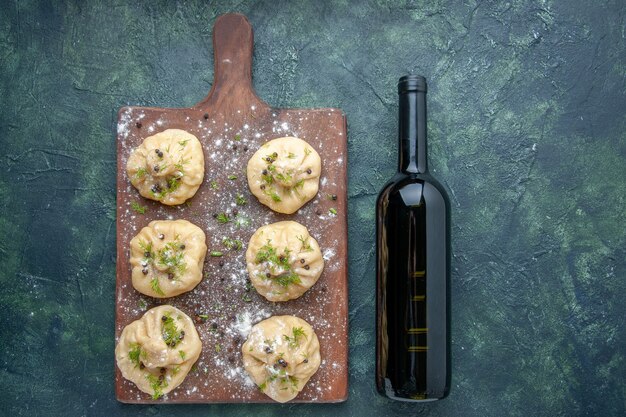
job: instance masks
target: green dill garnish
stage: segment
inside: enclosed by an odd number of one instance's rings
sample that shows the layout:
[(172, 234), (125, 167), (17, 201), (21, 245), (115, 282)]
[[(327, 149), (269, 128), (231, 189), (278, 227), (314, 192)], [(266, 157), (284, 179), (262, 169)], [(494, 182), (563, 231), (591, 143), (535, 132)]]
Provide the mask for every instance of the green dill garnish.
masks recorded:
[(206, 314), (200, 314), (197, 316), (204, 320), (207, 320), (209, 316)]
[(242, 194), (240, 194), (235, 197), (236, 205), (241, 206), (243, 206), (247, 204), (247, 200), (245, 198)]
[(171, 373), (172, 371), (172, 375), (175, 375), (179, 373), (181, 368), (179, 366), (175, 366), (177, 367), (172, 368)]
[(161, 289), (158, 277), (154, 276), (150, 282), (152, 290), (159, 295), (163, 296), (165, 295), (162, 289)]
[(260, 248), (256, 255), (255, 260), (257, 264), (264, 262), (268, 262), (270, 267), (273, 271), (275, 267), (279, 267), (284, 270), (290, 270), (289, 252), (290, 253), (289, 249), (285, 249), (284, 254), (279, 256), (275, 248), (271, 244), (271, 240), (268, 240), (266, 244)]
[(165, 379), (160, 379), (153, 375), (149, 373), (146, 377), (147, 381), (148, 380), (153, 391), (152, 399), (156, 400), (163, 396), (162, 388), (168, 387), (168, 385)]
[(144, 299), (140, 299), (138, 303), (138, 307), (143, 310), (146, 309), (147, 305), (146, 301)]
[(252, 300), (248, 293), (244, 293), (242, 297), (242, 300), (245, 302), (251, 302)]
[(182, 360), (185, 360), (186, 356), (186, 354), (183, 350), (179, 350), (179, 354)]
[(262, 180), (267, 184), (273, 184), (274, 180), (273, 176), (268, 173), (269, 174), (262, 174)]
[(337, 214), (337, 210), (334, 208), (330, 208), (329, 211), (330, 214), (334, 216), (338, 215)]
[(228, 175), (228, 179), (231, 180), (237, 180), (238, 176), (237, 178), (237, 175), (233, 174), (229, 174), (231, 175)]
[(178, 345), (184, 336), (183, 335), (182, 331), (180, 331), (176, 325), (175, 320), (172, 318), (170, 313), (166, 313), (163, 317), (166, 319), (162, 320), (162, 336), (167, 346), (174, 348)]
[(299, 179), (291, 188), (291, 189), (300, 199), (304, 199), (304, 196), (300, 194), (299, 190), (300, 191), (303, 187), (304, 185), (304, 179)]
[(219, 188), (218, 184), (216, 180), (212, 180), (210, 183), (210, 187), (214, 190), (220, 189)]
[(281, 202), (282, 200), (280, 196), (274, 191), (270, 192), (270, 197), (271, 197), (273, 201), (277, 202)]
[(300, 338), (304, 337), (305, 339), (307, 338), (305, 333), (302, 327), (296, 327), (292, 328), (292, 336), (284, 335), (283, 334), (284, 339), (288, 342), (288, 346), (292, 348), (294, 348), (299, 347), (300, 343)]
[[(142, 240), (140, 240), (138, 244), (144, 253), (144, 259), (148, 258), (151, 262), (151, 260), (154, 256), (154, 252), (152, 250), (152, 242), (148, 243)], [(147, 254), (148, 256), (145, 255)]]
[(282, 372), (280, 381), (281, 385), (284, 385), (288, 383), (292, 386), (288, 387), (279, 388), (282, 390), (286, 390), (291, 388), (291, 391), (294, 392), (297, 390), (298, 382), (299, 382), (297, 378), (291, 375), (286, 376), (282, 376)]
[(137, 201), (133, 201), (132, 203), (131, 201), (131, 209), (137, 213), (140, 214), (145, 214), (146, 210), (147, 210), (147, 206), (141, 206)]
[(313, 251), (313, 249), (310, 244), (308, 238), (305, 239), (303, 236), (297, 236), (297, 238), (301, 243), (301, 252), (308, 252)]
[(219, 257), (223, 256), (223, 253), (219, 251), (211, 251), (210, 254), (210, 256), (215, 257)]
[(267, 244), (261, 247), (257, 253), (255, 259), (256, 264), (264, 263), (265, 262), (273, 275), (278, 273), (276, 276), (270, 277), (275, 282), (282, 287), (286, 287), (292, 284), (301, 282), (299, 275), (292, 271), (289, 258), (290, 251), (287, 248), (282, 255), (278, 255), (276, 248), (272, 247), (269, 239)]
[(251, 220), (247, 217), (240, 215), (239, 215), (235, 217), (234, 222), (237, 227), (238, 228), (239, 228), (251, 225)]
[(291, 330), (291, 339), (290, 337), (285, 335), (285, 340), (289, 341), (289, 346), (294, 347), (300, 346), (300, 338), (303, 337), (306, 339), (306, 334), (302, 328), (303, 327), (292, 327)]
[(186, 145), (189, 141), (189, 139), (184, 139), (186, 140), (179, 141), (178, 143), (181, 147), (185, 147)]
[(294, 393), (296, 389), (297, 391), (299, 380), (295, 377), (290, 375), (286, 375), (286, 371), (284, 369), (280, 369), (277, 374), (273, 374), (267, 377), (265, 381), (258, 386), (259, 391), (263, 391), (267, 388), (267, 384), (275, 381), (279, 378), (281, 386), (290, 383), (290, 387), (279, 388), (282, 390), (286, 390), (290, 388)]
[(218, 353), (222, 350), (222, 348), (220, 344), (218, 343), (216, 343), (215, 346), (215, 352)]
[(235, 142), (236, 141), (240, 141), (241, 140), (241, 136), (240, 134), (236, 134), (234, 137)]
[(256, 255), (255, 261), (257, 264), (268, 261), (276, 263), (277, 261), (276, 253), (276, 249), (270, 245), (271, 241), (268, 240), (266, 245), (260, 248)]
[(150, 192), (156, 200), (162, 200), (167, 194), (167, 190), (163, 190), (160, 185), (156, 184), (150, 189)]
[(292, 175), (288, 172), (286, 173), (278, 173), (274, 175), (275, 178), (280, 181), (284, 183), (287, 183), (291, 181), (292, 179)]
[(174, 274), (174, 276), (182, 274), (187, 270), (181, 243), (177, 241), (168, 242), (163, 249), (159, 250), (157, 258), (157, 263), (166, 267), (169, 272)]
[(287, 158), (291, 159), (295, 159), (296, 157), (296, 155), (294, 153), (290, 152), (287, 157)]
[(141, 347), (138, 343), (131, 343), (130, 346), (131, 350), (129, 351), (128, 356), (132, 363), (137, 367), (140, 365), (140, 358), (143, 357)]
[(230, 220), (228, 216), (225, 212), (222, 212), (218, 214), (215, 217), (218, 222), (218, 223), (223, 224), (230, 222)]
[(313, 151), (309, 148), (307, 147), (306, 146), (304, 150), (305, 156), (306, 156), (310, 155), (312, 152)]
[(243, 247), (243, 243), (241, 240), (235, 239), (231, 239), (226, 237), (224, 238), (223, 238), (222, 242), (225, 247), (230, 250), (239, 250)]
[(136, 174), (135, 172), (134, 177), (138, 179), (142, 178), (147, 175), (148, 172), (146, 168), (144, 167), (140, 167), (142, 168), (137, 169)]
[(175, 177), (172, 177), (167, 180), (167, 184), (168, 190), (166, 191), (172, 193), (174, 192), (179, 188), (180, 184), (179, 178)]
[(286, 287), (292, 284), (297, 284), (301, 283), (300, 276), (291, 270), (286, 273), (280, 275), (274, 278), (275, 282), (281, 286)]

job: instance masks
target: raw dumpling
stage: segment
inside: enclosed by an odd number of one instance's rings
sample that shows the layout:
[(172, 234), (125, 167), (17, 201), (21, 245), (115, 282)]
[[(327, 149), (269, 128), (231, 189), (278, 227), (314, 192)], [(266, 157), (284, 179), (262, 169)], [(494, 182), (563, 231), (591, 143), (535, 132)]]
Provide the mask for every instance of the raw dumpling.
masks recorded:
[(319, 180), (321, 172), (321, 162), (319, 154), (306, 141), (293, 137), (285, 137), (272, 140), (264, 144), (250, 159), (247, 166), (247, 177), (250, 190), (259, 200), (263, 204), (275, 211), (281, 213), (290, 214), (296, 211), (317, 194), (319, 186)]
[(189, 371), (200, 355), (202, 347), (201, 341), (192, 321), (185, 313), (170, 305), (162, 305), (146, 312), (142, 318), (131, 323), (123, 329), (115, 350), (117, 365), (122, 373), (123, 377), (135, 383), (140, 390), (151, 395), (154, 400), (171, 391), (182, 383)]
[(273, 316), (254, 325), (246, 341), (242, 347), (243, 362), (246, 371), (257, 385), (261, 391), (277, 402), (283, 403), (295, 398), (319, 367), (321, 362), (319, 341), (313, 329), (306, 321), (294, 316)]
[(258, 293), (270, 301), (285, 301), (298, 298), (312, 286), (316, 283), (324, 268), (324, 262), (320, 249), (316, 240), (310, 236), (306, 227), (294, 221), (283, 221), (260, 227), (253, 235), (249, 242), (246, 254), (247, 268), (251, 281)]
[(201, 281), (203, 265), (207, 249), (204, 232), (200, 228), (185, 220), (162, 220), (150, 222), (148, 226), (143, 228), (130, 242), (130, 261), (132, 268), (132, 280), (133, 286), (137, 291), (152, 297), (161, 298), (172, 297), (191, 290)]
[(143, 197), (159, 201), (167, 205), (177, 205), (194, 196), (204, 178), (204, 156), (200, 142), (195, 136), (185, 131), (177, 129), (168, 129), (145, 139), (141, 145), (132, 151), (127, 163), (127, 173), (131, 182), (138, 190)]

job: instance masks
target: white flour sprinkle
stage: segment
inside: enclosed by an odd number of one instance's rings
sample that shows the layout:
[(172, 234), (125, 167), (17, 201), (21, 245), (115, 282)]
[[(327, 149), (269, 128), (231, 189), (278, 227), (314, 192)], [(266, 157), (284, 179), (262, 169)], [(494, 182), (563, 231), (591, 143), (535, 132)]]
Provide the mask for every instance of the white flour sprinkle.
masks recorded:
[[(125, 189), (127, 198), (118, 207), (124, 239), (129, 239), (150, 220), (183, 218), (192, 221), (206, 232), (208, 250), (225, 252), (223, 258), (207, 257), (204, 268), (204, 279), (192, 292), (173, 298), (172, 303), (180, 307), (194, 320), (203, 345), (202, 355), (181, 387), (170, 394), (170, 398), (200, 400), (212, 398), (212, 388), (217, 381), (227, 387), (229, 397), (236, 402), (253, 400), (259, 392), (243, 367), (241, 347), (255, 324), (273, 315), (292, 314), (307, 320), (315, 329), (321, 344), (323, 364), (299, 397), (306, 401), (323, 400), (333, 388), (334, 376), (347, 369), (328, 347), (331, 339), (340, 346), (344, 345), (343, 319), (331, 304), (335, 298), (323, 295), (334, 288), (327, 280), (333, 279), (344, 262), (337, 254), (343, 242), (328, 237), (339, 216), (330, 215), (328, 209), (334, 205), (327, 196), (338, 193), (336, 171), (341, 173), (345, 158), (341, 153), (342, 148), (320, 136), (311, 125), (318, 117), (304, 117), (305, 113), (290, 112), (277, 114), (252, 107), (232, 111), (242, 115), (241, 121), (225, 123), (223, 118), (187, 117), (185, 126), (201, 140), (208, 167), (201, 190), (213, 194), (208, 201), (196, 198), (187, 205), (172, 207), (155, 205), (143, 216), (130, 210), (130, 202), (135, 201), (146, 204), (129, 182)], [(281, 135), (301, 136), (320, 152), (325, 164), (319, 192), (315, 199), (301, 208), (294, 217), (308, 226), (309, 221), (321, 225), (312, 232), (320, 243), (326, 266), (319, 283), (302, 296), (303, 302), (269, 303), (249, 287), (245, 256), (245, 246), (251, 233), (259, 227), (283, 219), (270, 211), (256, 209), (258, 204), (247, 188), (245, 165), (255, 149), (266, 141), (280, 136), (273, 129)], [(129, 108), (120, 114), (117, 127), (122, 143), (121, 164), (125, 166), (132, 148), (149, 134), (180, 126), (164, 114)], [(132, 285), (123, 283), (117, 293), (118, 306), (127, 317), (139, 317), (154, 305), (154, 300), (138, 296)], [(242, 223), (233, 221), (219, 225), (212, 215), (223, 211), (231, 215), (235, 208)], [(223, 237), (242, 240), (243, 250), (226, 250)], [(133, 384), (124, 380), (123, 387), (139, 400), (147, 398)], [(332, 123), (325, 125), (340, 135), (344, 125)], [(247, 205), (237, 206), (234, 198), (240, 194), (246, 198)], [(118, 337), (124, 323), (118, 323)], [(140, 119), (143, 127), (134, 128)], [(228, 180), (229, 175), (238, 176), (235, 180)], [(266, 117), (271, 115), (274, 119), (268, 122)]]
[(237, 320), (233, 325), (234, 329), (236, 329), (242, 337), (247, 338), (251, 330), (252, 326), (263, 319), (268, 317), (272, 314), (264, 310), (261, 310), (251, 314), (247, 311), (237, 316)]
[(125, 139), (128, 137), (129, 133), (129, 126), (131, 122), (132, 116), (132, 110), (128, 110), (121, 114), (120, 119), (117, 126), (117, 131), (118, 135), (119, 135)]

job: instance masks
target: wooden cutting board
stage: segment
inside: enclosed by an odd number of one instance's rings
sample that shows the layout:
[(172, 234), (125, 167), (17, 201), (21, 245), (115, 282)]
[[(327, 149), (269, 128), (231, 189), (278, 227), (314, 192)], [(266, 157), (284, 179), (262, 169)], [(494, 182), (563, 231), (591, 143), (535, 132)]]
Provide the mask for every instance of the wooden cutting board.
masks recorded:
[[(241, 350), (246, 328), (271, 315), (292, 314), (304, 319), (312, 325), (320, 339), (322, 363), (318, 371), (293, 402), (339, 402), (347, 399), (348, 360), (347, 213), (347, 151), (346, 118), (340, 109), (279, 109), (270, 107), (255, 94), (252, 83), (253, 32), (248, 20), (240, 14), (226, 14), (216, 20), (213, 33), (215, 79), (211, 90), (204, 100), (192, 107), (179, 109), (132, 107), (122, 107), (118, 114), (117, 234), (116, 341), (124, 327), (144, 314), (147, 309), (163, 304), (175, 305), (193, 319), (197, 315), (207, 315), (206, 321), (197, 316), (196, 326), (203, 345), (202, 353), (195, 367), (180, 386), (158, 401), (139, 391), (134, 384), (124, 379), (116, 366), (116, 396), (119, 401), (130, 403), (164, 403), (273, 402), (256, 388), (243, 369)], [(132, 286), (129, 259), (129, 242), (148, 222), (159, 219), (186, 219), (202, 228), (206, 234), (209, 251), (218, 250), (225, 253), (222, 258), (206, 256), (203, 281), (191, 292), (168, 299), (154, 299), (138, 293)], [(251, 235), (260, 226), (282, 220), (294, 220), (303, 224), (318, 241), (325, 258), (325, 268), (318, 282), (299, 299), (281, 303), (271, 303), (246, 285), (245, 249)], [(142, 198), (130, 182), (126, 172), (126, 163), (131, 151), (147, 137), (169, 128), (183, 129), (197, 136), (202, 144), (205, 158), (205, 178), (196, 195), (185, 204), (170, 207)], [(259, 203), (248, 189), (245, 172), (249, 158), (266, 141), (283, 136), (296, 136), (309, 142), (321, 154), (322, 172), (318, 195), (293, 215), (277, 214)], [(220, 225), (213, 217), (214, 213), (231, 212), (236, 208), (239, 221)], [(221, 242), (224, 237), (242, 240), (244, 248), (238, 251), (227, 251)], [(242, 207), (234, 206), (235, 197), (241, 193), (249, 203)], [(146, 208), (145, 214), (139, 214), (132, 208), (135, 203)]]

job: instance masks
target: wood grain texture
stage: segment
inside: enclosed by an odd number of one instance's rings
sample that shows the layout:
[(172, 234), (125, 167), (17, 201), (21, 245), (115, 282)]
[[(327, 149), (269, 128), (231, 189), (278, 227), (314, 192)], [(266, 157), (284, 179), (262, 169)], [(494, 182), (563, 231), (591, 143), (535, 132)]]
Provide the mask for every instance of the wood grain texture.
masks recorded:
[[(196, 325), (203, 343), (203, 350), (195, 371), (190, 372), (183, 384), (163, 398), (155, 401), (124, 379), (116, 367), (116, 396), (119, 401), (131, 403), (273, 402), (245, 378), (240, 351), (243, 340), (240, 330), (250, 316), (254, 322), (270, 315), (293, 314), (306, 320), (312, 325), (320, 339), (323, 362), (320, 368), (294, 402), (340, 402), (347, 398), (348, 369), (347, 210), (347, 161), (346, 118), (342, 111), (330, 108), (309, 110), (271, 108), (254, 93), (251, 76), (253, 44), (253, 30), (244, 15), (228, 14), (217, 19), (214, 27), (215, 81), (207, 97), (193, 107), (180, 109), (124, 107), (118, 113), (117, 162), (117, 244), (116, 341), (125, 325), (141, 317), (148, 308), (167, 303), (176, 306), (193, 318), (200, 313), (210, 317)], [(303, 223), (318, 241), (326, 259), (325, 269), (319, 281), (299, 299), (283, 303), (271, 303), (253, 291), (246, 292), (245, 250), (228, 252), (220, 243), (223, 237), (238, 238), (246, 244), (254, 230), (262, 225), (288, 219)], [(130, 278), (129, 240), (153, 219), (187, 219), (206, 231), (208, 249), (224, 251), (224, 257), (206, 257), (203, 280), (193, 291), (171, 299), (157, 300), (139, 294), (132, 286)], [(142, 198), (131, 185), (125, 171), (128, 154), (148, 136), (169, 128), (183, 129), (197, 136), (202, 143), (205, 157), (205, 179), (196, 195), (185, 204), (171, 208)], [(277, 214), (259, 203), (249, 191), (245, 178), (247, 161), (259, 146), (269, 140), (285, 136), (296, 136), (308, 141), (323, 158), (319, 195), (293, 215)], [(233, 222), (219, 225), (212, 215), (220, 212), (230, 213)], [(144, 215), (135, 214), (130, 207), (134, 201), (148, 208)], [(243, 195), (249, 203), (242, 207), (235, 207), (235, 195)], [(229, 175), (237, 175), (236, 181), (228, 179)], [(336, 209), (337, 215), (329, 213), (330, 208)]]

